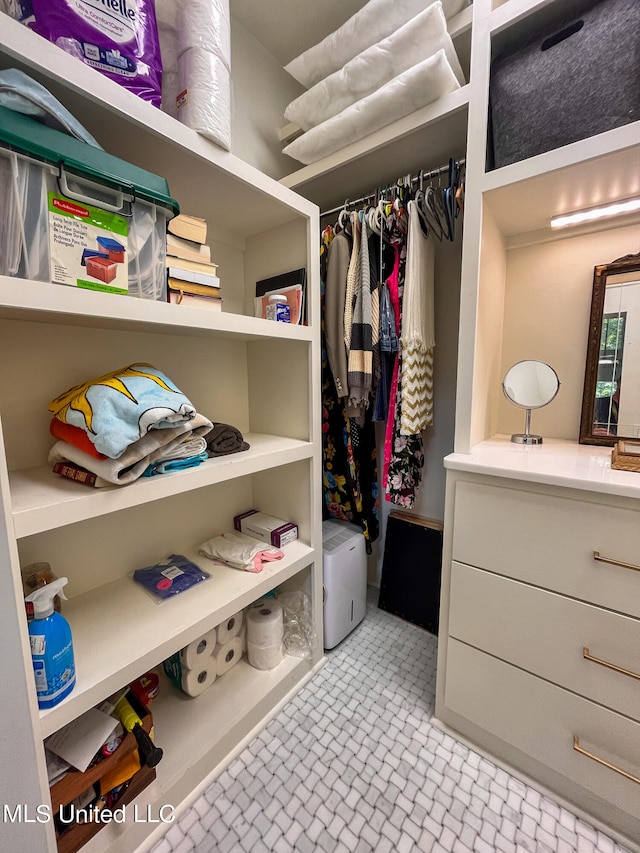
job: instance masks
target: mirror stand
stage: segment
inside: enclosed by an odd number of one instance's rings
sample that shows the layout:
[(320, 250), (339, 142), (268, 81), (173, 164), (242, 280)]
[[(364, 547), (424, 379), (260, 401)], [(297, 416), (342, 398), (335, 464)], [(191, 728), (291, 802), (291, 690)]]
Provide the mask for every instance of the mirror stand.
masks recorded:
[(507, 372), (502, 383), (503, 393), (509, 401), (520, 408), (525, 410), (525, 432), (511, 435), (511, 442), (527, 446), (540, 445), (544, 442), (540, 435), (531, 434), (531, 410), (545, 406), (555, 398), (560, 384), (556, 372), (547, 364), (537, 360), (523, 360), (513, 365)]
[(511, 441), (512, 442), (524, 445), (538, 445), (543, 443), (543, 436), (531, 434), (530, 430), (531, 422), (531, 408), (527, 408), (525, 411), (525, 429), (524, 433), (520, 433), (512, 434)]

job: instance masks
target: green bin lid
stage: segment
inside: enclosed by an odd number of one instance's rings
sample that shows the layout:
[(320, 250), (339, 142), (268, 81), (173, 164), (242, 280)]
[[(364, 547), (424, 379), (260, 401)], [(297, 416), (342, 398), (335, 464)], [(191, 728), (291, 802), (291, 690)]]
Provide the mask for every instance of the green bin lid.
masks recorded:
[(63, 165), (68, 172), (88, 179), (167, 209), (174, 215), (179, 214), (179, 204), (170, 196), (168, 184), (165, 179), (56, 129), (47, 126), (26, 115), (0, 106), (0, 147), (5, 147), (55, 166)]

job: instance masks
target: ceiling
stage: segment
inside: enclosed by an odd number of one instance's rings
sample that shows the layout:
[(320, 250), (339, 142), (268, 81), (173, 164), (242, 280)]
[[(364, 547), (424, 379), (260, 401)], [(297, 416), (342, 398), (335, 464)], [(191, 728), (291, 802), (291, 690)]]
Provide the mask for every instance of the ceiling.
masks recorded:
[(320, 41), (327, 35), (332, 32), (365, 5), (366, 0), (230, 0), (230, 10), (233, 17), (269, 51), (283, 66), (301, 53)]

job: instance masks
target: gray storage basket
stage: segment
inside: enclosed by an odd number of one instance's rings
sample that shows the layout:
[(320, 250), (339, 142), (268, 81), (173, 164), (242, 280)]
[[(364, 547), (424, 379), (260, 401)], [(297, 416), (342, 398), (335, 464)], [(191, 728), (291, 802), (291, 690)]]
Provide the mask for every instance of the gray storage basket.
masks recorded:
[(583, 14), (569, 18), (495, 59), (491, 66), (490, 113), (495, 169), (638, 120), (640, 115), (640, 0), (600, 0), (586, 8)]

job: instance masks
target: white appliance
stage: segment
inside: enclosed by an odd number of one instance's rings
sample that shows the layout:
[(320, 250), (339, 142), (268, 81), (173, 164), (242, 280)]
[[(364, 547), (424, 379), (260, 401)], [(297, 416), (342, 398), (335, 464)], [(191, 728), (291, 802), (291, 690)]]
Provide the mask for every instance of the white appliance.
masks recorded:
[(367, 567), (365, 540), (361, 529), (353, 524), (327, 519), (322, 525), (323, 543), (324, 613), (324, 649), (331, 649), (344, 639), (363, 619), (366, 611)]

